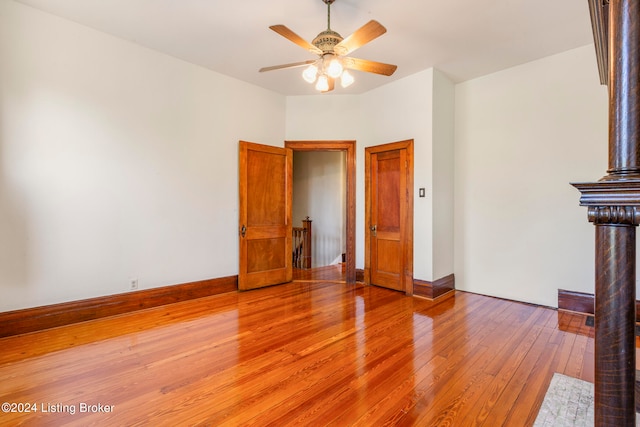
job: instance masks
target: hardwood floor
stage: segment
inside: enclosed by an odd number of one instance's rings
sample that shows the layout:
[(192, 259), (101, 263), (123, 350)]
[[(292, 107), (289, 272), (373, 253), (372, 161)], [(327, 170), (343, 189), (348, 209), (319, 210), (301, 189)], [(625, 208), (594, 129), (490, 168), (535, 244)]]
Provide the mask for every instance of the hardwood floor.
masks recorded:
[[(33, 405), (37, 412), (0, 413), (0, 425), (129, 425), (236, 425), (435, 426), (531, 426), (554, 371), (593, 382), (593, 328), (585, 326), (585, 316), (463, 292), (452, 293), (434, 302), (380, 288), (318, 280), (213, 296), (19, 336), (0, 339), (0, 394), (2, 402)], [(81, 412), (82, 404), (97, 405), (92, 409), (112, 412)]]

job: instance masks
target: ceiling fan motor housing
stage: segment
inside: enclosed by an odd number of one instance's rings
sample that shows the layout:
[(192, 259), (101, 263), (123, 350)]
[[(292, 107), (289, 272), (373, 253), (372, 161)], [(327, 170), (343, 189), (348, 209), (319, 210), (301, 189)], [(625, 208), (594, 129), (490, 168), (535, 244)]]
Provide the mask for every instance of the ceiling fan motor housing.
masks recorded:
[(320, 33), (311, 43), (325, 53), (333, 53), (334, 47), (338, 44), (343, 40), (342, 36), (338, 33), (329, 29), (328, 29)]

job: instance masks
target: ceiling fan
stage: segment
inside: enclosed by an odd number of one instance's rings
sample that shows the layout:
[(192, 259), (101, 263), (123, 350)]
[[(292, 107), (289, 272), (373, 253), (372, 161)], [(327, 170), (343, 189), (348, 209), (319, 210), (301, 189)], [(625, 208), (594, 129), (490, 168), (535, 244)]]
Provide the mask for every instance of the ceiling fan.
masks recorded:
[(398, 66), (372, 61), (349, 57), (347, 55), (385, 33), (386, 28), (373, 19), (346, 38), (330, 29), (330, 6), (336, 0), (321, 0), (328, 6), (327, 29), (318, 34), (316, 38), (310, 43), (305, 40), (284, 25), (274, 25), (269, 28), (292, 42), (314, 54), (318, 55), (318, 59), (261, 68), (260, 72), (308, 66), (303, 73), (303, 78), (310, 83), (315, 83), (315, 88), (322, 92), (329, 92), (335, 88), (335, 80), (339, 78), (343, 87), (347, 87), (354, 82), (354, 78), (348, 70), (355, 70), (389, 76), (395, 72)]

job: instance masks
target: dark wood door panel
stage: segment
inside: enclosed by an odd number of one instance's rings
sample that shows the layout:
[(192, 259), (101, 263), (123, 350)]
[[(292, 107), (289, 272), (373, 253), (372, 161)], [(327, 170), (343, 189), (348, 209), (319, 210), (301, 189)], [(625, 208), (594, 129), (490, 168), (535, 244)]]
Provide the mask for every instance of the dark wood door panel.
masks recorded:
[(286, 248), (285, 238), (272, 238), (270, 239), (260, 239), (250, 240), (247, 245), (247, 257), (248, 259), (247, 272), (252, 273), (285, 268), (285, 263), (282, 255)]
[(286, 217), (286, 210), (287, 206), (286, 199), (286, 174), (286, 156), (263, 152), (252, 149), (247, 151), (247, 203), (250, 208), (247, 212), (247, 227), (274, 225), (280, 225)]
[(372, 275), (372, 284), (380, 285), (395, 290), (403, 290), (402, 274), (403, 266), (402, 246), (400, 240), (385, 240), (378, 238), (376, 244), (377, 246), (375, 252), (376, 256), (375, 263), (376, 268)]
[(399, 233), (401, 221), (400, 217), (401, 203), (400, 199), (401, 187), (401, 182), (400, 175), (402, 171), (400, 163), (400, 150), (395, 150), (389, 153), (381, 153), (375, 156), (375, 162), (377, 162), (376, 173), (374, 184), (377, 188), (376, 195), (376, 210), (375, 214), (377, 227), (378, 232), (392, 232)]

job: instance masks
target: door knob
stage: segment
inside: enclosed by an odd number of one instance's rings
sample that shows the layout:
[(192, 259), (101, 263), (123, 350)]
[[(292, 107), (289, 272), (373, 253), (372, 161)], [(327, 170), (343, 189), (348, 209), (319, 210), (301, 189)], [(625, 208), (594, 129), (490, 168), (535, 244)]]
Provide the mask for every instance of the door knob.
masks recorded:
[(372, 225), (370, 228), (371, 231), (374, 237), (377, 236), (377, 225)]

